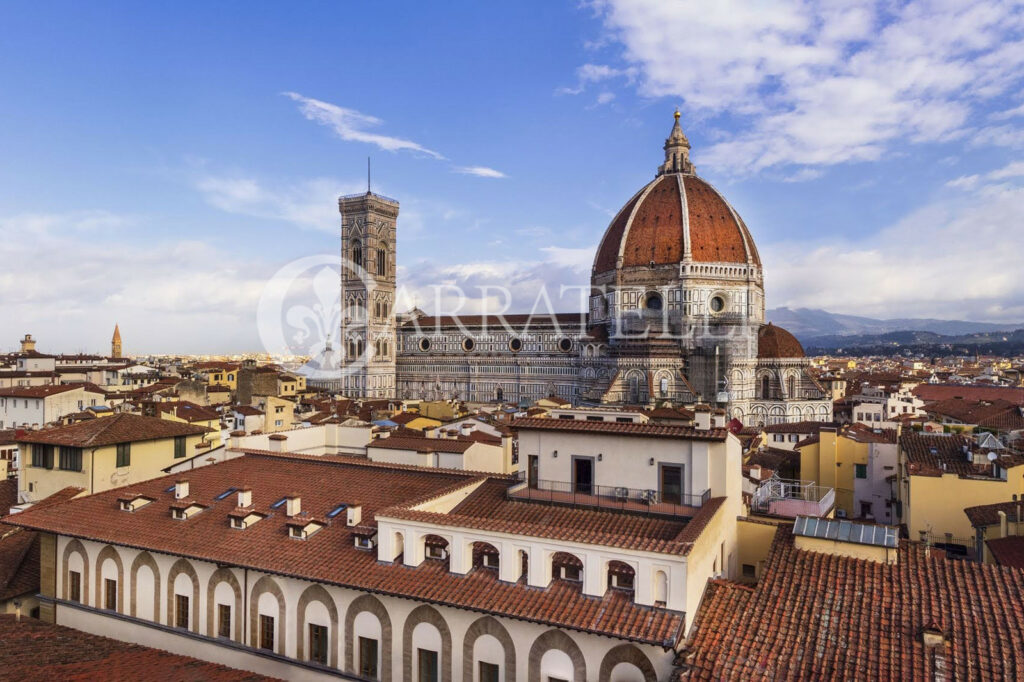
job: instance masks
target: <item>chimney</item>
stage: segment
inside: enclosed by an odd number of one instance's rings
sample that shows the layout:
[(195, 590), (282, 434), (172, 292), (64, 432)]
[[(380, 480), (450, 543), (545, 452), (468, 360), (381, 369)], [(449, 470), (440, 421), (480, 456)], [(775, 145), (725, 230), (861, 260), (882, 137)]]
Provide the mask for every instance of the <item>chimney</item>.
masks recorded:
[(708, 431), (711, 427), (711, 414), (710, 407), (704, 404), (699, 404), (694, 407), (695, 418), (694, 416), (694, 427), (698, 430)]
[(301, 513), (301, 499), (298, 493), (292, 493), (286, 497), (286, 516), (293, 517)]
[(347, 519), (346, 517), (347, 526), (353, 526), (358, 525), (361, 521), (361, 504), (353, 504), (348, 506), (347, 510)]
[(471, 422), (465, 422), (461, 424), (461, 435), (468, 436), (474, 429), (475, 425)]
[(715, 428), (725, 428), (726, 424), (726, 413), (724, 409), (715, 409), (712, 414), (712, 426)]
[(1000, 509), (997, 513), (999, 519), (1000, 531), (1000, 537), (1007, 537), (1008, 533), (1008, 527), (1007, 516), (1005, 512)]
[(750, 467), (750, 476), (756, 480), (760, 481), (761, 477), (761, 467), (758, 465), (754, 465)]
[(189, 483), (187, 479), (180, 479), (175, 482), (174, 491), (175, 499), (180, 500), (189, 497)]
[(276, 433), (269, 436), (269, 450), (275, 452), (286, 452), (287, 450), (286, 444), (287, 440), (287, 436), (280, 433)]
[(240, 508), (249, 508), (252, 504), (252, 487), (246, 486), (239, 490), (238, 495), (238, 502), (237, 506)]

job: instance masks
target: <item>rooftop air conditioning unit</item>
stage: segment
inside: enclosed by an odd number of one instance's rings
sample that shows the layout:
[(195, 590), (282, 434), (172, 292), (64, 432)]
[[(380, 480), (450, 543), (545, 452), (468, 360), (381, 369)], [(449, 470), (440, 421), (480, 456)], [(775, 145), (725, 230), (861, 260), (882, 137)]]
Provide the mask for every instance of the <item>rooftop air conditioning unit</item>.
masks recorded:
[(836, 508), (835, 513), (836, 518), (844, 519), (847, 518), (846, 510), (842, 509), (837, 509)]

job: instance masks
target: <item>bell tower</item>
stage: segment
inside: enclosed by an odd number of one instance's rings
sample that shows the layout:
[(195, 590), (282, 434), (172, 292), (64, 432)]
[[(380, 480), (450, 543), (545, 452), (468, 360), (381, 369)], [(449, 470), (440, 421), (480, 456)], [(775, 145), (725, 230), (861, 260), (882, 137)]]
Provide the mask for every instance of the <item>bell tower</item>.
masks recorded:
[(342, 260), (341, 293), (342, 314), (340, 342), (345, 372), (342, 382), (342, 393), (349, 397), (392, 398), (396, 396), (396, 321), (394, 313), (396, 282), (396, 226), (399, 209), (399, 201), (368, 192), (340, 197)]
[(115, 330), (114, 330), (111, 342), (111, 358), (116, 359), (122, 358), (122, 339), (119, 330), (119, 326), (115, 323)]

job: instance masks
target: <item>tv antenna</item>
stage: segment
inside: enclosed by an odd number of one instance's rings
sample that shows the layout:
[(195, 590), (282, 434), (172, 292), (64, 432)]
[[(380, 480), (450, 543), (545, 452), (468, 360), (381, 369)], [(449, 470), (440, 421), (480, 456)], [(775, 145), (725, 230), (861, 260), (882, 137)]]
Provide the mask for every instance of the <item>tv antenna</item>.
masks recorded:
[(372, 157), (368, 156), (367, 161), (367, 193), (370, 194), (371, 192), (371, 158)]

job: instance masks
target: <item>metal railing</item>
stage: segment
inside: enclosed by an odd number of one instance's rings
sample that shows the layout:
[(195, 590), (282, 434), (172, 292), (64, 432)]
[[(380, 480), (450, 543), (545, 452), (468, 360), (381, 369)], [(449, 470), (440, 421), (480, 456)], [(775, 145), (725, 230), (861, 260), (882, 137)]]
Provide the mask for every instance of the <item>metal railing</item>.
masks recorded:
[(812, 481), (795, 480), (773, 477), (761, 483), (753, 495), (751, 506), (754, 511), (780, 516), (795, 517), (801, 515), (823, 517), (834, 507), (835, 493), (833, 488), (817, 485)]
[(618, 486), (575, 484), (563, 481), (537, 480), (531, 485), (520, 471), (520, 482), (510, 487), (507, 492), (509, 499), (537, 501), (577, 507), (619, 510), (676, 516), (691, 516), (710, 499), (711, 493), (710, 489), (699, 494), (667, 493), (654, 489), (640, 489)]

